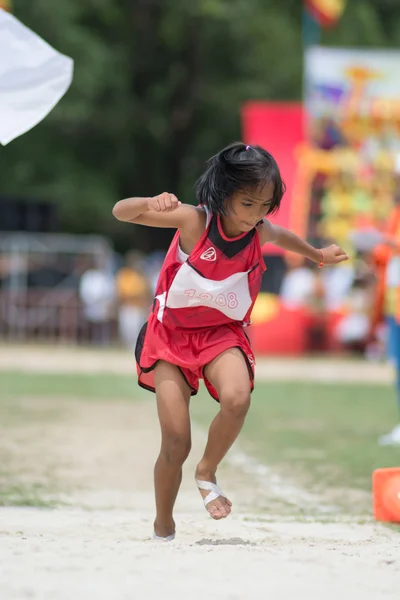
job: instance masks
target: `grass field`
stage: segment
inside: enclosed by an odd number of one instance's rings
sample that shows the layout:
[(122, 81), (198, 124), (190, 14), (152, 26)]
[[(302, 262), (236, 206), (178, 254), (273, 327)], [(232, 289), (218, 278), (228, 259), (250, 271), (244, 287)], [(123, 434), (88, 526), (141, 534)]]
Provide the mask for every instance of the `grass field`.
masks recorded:
[[(258, 383), (252, 399), (252, 407), (240, 439), (241, 448), (261, 462), (269, 465), (304, 488), (320, 493), (327, 501), (334, 499), (344, 512), (368, 513), (370, 509), (370, 496), (362, 493), (370, 490), (372, 472), (375, 468), (400, 465), (400, 448), (378, 448), (377, 437), (395, 424), (397, 416), (392, 390), (389, 386), (369, 385), (333, 385), (310, 383)], [(137, 387), (134, 377), (107, 375), (80, 375), (2, 372), (0, 378), (0, 503), (22, 505), (44, 505), (46, 493), (53, 484), (50, 474), (45, 483), (33, 479), (20, 484), (18, 474), (22, 468), (15, 456), (15, 448), (19, 441), (19, 454), (24, 447), (24, 427), (34, 424), (44, 428), (63, 419), (60, 403), (65, 407), (65, 399), (93, 403), (113, 400), (117, 402), (155, 401), (153, 396)], [(204, 428), (208, 425), (218, 406), (203, 391), (191, 401), (193, 419)], [(9, 444), (10, 433), (17, 432)]]

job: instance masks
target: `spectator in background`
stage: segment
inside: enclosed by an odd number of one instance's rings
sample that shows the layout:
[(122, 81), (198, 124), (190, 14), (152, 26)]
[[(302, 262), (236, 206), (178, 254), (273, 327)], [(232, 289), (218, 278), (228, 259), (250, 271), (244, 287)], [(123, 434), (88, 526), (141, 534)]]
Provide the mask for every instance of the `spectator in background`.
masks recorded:
[(345, 306), (347, 313), (336, 327), (335, 334), (342, 347), (348, 350), (359, 353), (364, 354), (368, 341), (370, 330), (370, 316), (372, 308), (374, 287), (373, 281), (371, 277), (362, 276), (354, 280), (351, 288), (345, 302)]
[(314, 292), (315, 280), (315, 272), (303, 264), (302, 266), (290, 266), (283, 280), (280, 295), (282, 303), (288, 308), (291, 309), (303, 308), (308, 306)]
[(293, 310), (301, 309), (305, 310), (308, 316), (307, 337), (307, 352), (326, 350), (326, 317), (325, 288), (321, 274), (318, 270), (303, 265), (299, 267), (290, 267), (284, 278), (280, 293), (282, 304), (287, 308)]
[(351, 263), (337, 270), (337, 272), (332, 269), (327, 269), (322, 273), (325, 289), (326, 308), (330, 311), (339, 311), (342, 309), (347, 297), (350, 293), (355, 276), (355, 270), (353, 264)]
[(136, 252), (127, 253), (125, 266), (118, 271), (116, 278), (116, 285), (118, 305), (118, 321), (120, 338), (125, 345), (133, 350), (140, 330), (147, 318), (152, 295), (150, 285), (143, 272), (142, 267), (142, 257), (140, 253)]
[(84, 316), (89, 324), (89, 331), (90, 341), (98, 345), (105, 345), (110, 343), (111, 339), (111, 330), (114, 304), (115, 302), (115, 288), (114, 279), (111, 270), (107, 267), (103, 258), (90, 258), (90, 267), (85, 271), (81, 277), (79, 285), (79, 294), (83, 307)]
[(164, 262), (165, 256), (165, 252), (159, 251), (154, 251), (153, 253), (147, 256), (145, 262), (144, 266), (144, 270), (145, 274), (150, 286), (152, 296), (156, 295), (155, 294), (157, 284), (161, 269)]

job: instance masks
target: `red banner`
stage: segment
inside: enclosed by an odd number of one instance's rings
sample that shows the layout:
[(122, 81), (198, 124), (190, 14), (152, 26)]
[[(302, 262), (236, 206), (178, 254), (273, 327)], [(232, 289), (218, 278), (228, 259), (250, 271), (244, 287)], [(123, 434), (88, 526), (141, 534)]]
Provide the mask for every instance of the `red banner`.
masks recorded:
[[(242, 109), (243, 139), (248, 144), (258, 144), (270, 152), (276, 160), (287, 187), (287, 191), (282, 201), (281, 209), (276, 216), (270, 219), (275, 223), (288, 228), (290, 220), (292, 195), (296, 174), (295, 148), (304, 140), (303, 125), (303, 105), (299, 103), (285, 103), (247, 102)], [(281, 250), (275, 246), (268, 245), (263, 248), (264, 254), (283, 254)]]

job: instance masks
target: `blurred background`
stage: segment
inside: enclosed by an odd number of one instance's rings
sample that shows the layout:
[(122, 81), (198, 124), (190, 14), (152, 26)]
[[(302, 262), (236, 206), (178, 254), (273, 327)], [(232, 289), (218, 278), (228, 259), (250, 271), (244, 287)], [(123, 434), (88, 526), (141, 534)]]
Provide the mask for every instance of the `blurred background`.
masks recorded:
[(75, 73), (72, 88), (42, 124), (0, 151), (0, 339), (7, 341), (133, 347), (140, 328), (147, 316), (159, 270), (174, 232), (118, 223), (110, 214), (115, 201), (128, 196), (149, 196), (168, 191), (176, 194), (182, 202), (195, 203), (193, 185), (210, 156), (234, 140), (263, 145), (276, 156), (288, 188), (281, 211), (275, 220), (320, 247), (336, 241), (348, 251), (352, 260), (342, 267), (321, 269), (272, 247), (264, 247), (267, 268), (262, 291), (254, 311), (251, 332), (257, 354), (293, 355), (350, 352), (378, 361), (384, 357), (386, 332), (382, 306), (381, 266), (377, 251), (396, 208), (400, 170), (400, 4), (395, 0), (157, 0), (65, 0), (57, 5), (51, 0), (0, 0), (0, 4), (61, 52), (75, 59)]

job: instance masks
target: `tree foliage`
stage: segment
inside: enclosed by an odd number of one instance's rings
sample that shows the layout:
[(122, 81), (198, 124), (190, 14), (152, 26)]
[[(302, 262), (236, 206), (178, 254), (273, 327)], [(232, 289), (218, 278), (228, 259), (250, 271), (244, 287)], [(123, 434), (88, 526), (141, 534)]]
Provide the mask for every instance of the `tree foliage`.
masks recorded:
[[(300, 99), (302, 92), (301, 2), (296, 0), (67, 0), (56, 4), (53, 0), (13, 0), (15, 15), (60, 51), (72, 57), (76, 63), (72, 88), (46, 120), (30, 132), (0, 151), (1, 192), (50, 199), (59, 204), (64, 231), (105, 233), (112, 236), (121, 249), (131, 243), (132, 229), (117, 223), (111, 218), (111, 208), (117, 199), (132, 195), (151, 195), (165, 191), (175, 192), (183, 201), (193, 202), (193, 185), (207, 158), (224, 145), (241, 137), (240, 107), (248, 99)], [(400, 11), (397, 0), (352, 0), (338, 28), (323, 35), (324, 44), (351, 46), (390, 46), (396, 44), (400, 30)], [(147, 249), (163, 246), (168, 235), (157, 232), (156, 238), (137, 227), (134, 243)]]

